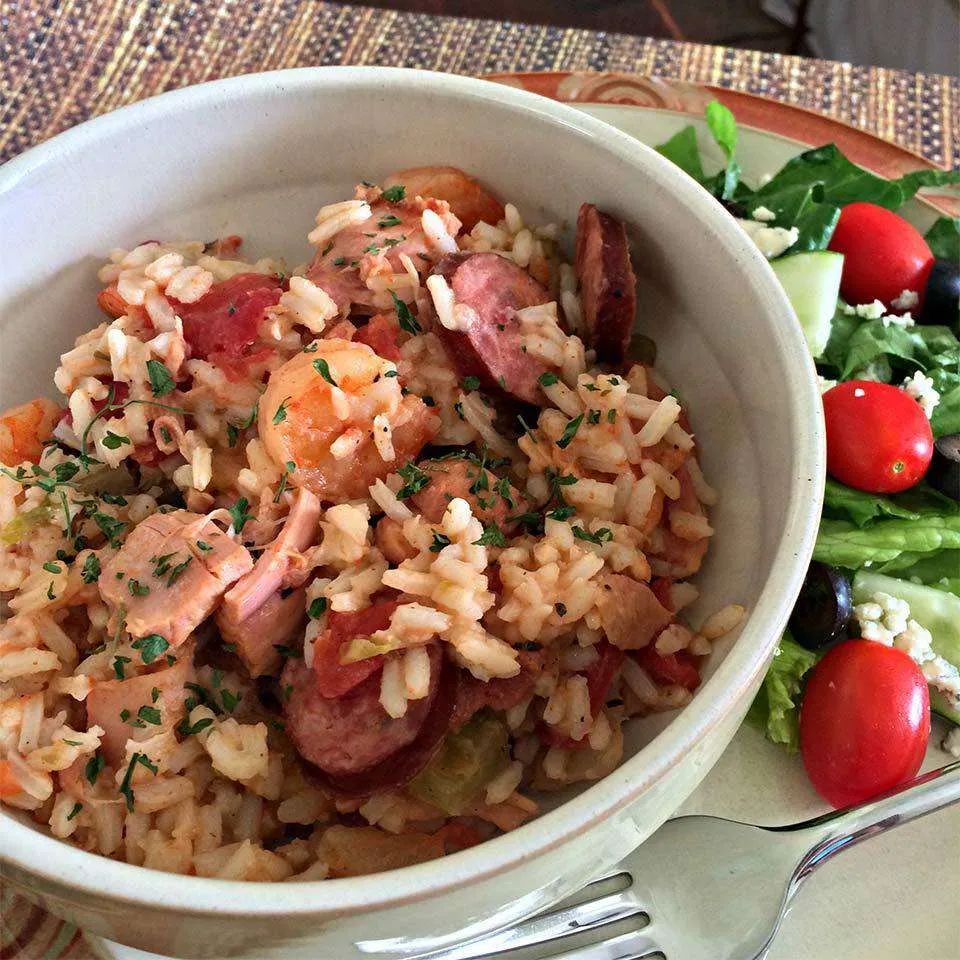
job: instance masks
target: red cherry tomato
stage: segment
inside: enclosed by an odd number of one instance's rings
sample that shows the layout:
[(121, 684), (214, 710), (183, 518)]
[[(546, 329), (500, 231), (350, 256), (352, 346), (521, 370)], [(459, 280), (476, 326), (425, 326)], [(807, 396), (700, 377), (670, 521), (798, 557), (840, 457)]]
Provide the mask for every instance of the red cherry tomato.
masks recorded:
[(800, 715), (800, 745), (805, 768), (815, 789), (828, 802), (836, 807), (858, 803), (884, 792), (913, 777), (921, 766), (930, 732), (929, 696), (926, 682), (917, 664), (903, 651), (869, 640), (856, 639), (843, 642), (831, 649), (811, 672), (804, 692)]
[(188, 304), (177, 304), (176, 311), (183, 319), (184, 337), (191, 347), (193, 356), (205, 359), (222, 357), (228, 360), (235, 360), (241, 357), (256, 340), (258, 327), (266, 308), (274, 305), (279, 301), (282, 291), (279, 281), (274, 277), (253, 273), (242, 273), (216, 284), (198, 301)]
[(917, 401), (898, 388), (878, 382), (853, 380), (838, 384), (823, 395), (827, 442), (827, 468), (830, 475), (846, 485), (872, 493), (889, 493), (901, 491), (913, 486), (923, 478), (933, 456), (933, 437), (929, 421)]
[(844, 254), (840, 293), (849, 304), (866, 304), (878, 298), (887, 306), (905, 290), (912, 290), (922, 297), (928, 275), (934, 263), (934, 257), (924, 238), (910, 223), (886, 208), (863, 202), (854, 202), (843, 207), (828, 249)]

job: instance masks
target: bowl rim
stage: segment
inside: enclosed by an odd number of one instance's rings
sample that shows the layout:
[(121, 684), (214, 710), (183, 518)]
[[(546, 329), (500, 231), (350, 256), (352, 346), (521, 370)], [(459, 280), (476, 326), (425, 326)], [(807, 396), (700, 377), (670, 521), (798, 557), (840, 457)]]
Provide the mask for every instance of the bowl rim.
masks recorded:
[[(5, 835), (0, 861), (21, 873), (90, 896), (189, 915), (261, 917), (330, 914), (344, 915), (401, 906), (487, 879), (547, 853), (575, 835), (620, 812), (682, 760), (713, 726), (717, 725), (768, 664), (813, 551), (824, 487), (825, 442), (815, 371), (798, 323), (781, 323), (777, 331), (781, 350), (797, 362), (796, 375), (782, 386), (797, 441), (785, 524), (765, 583), (736, 643), (687, 707), (654, 738), (603, 780), (516, 830), (438, 860), (364, 876), (282, 884), (182, 876), (117, 861), (79, 849), (0, 811)], [(94, 145), (102, 134), (135, 128), (222, 100), (297, 92), (390, 88), (399, 92), (430, 90), (442, 96), (491, 102), (515, 114), (533, 114), (593, 142), (629, 167), (639, 166), (660, 188), (678, 193), (699, 220), (741, 262), (745, 280), (768, 316), (795, 316), (766, 259), (726, 213), (692, 178), (648, 147), (602, 121), (557, 101), (480, 79), (403, 68), (336, 66), (267, 71), (222, 79), (163, 93), (79, 124), (8, 162), (0, 171), (0, 201), (44, 165)]]

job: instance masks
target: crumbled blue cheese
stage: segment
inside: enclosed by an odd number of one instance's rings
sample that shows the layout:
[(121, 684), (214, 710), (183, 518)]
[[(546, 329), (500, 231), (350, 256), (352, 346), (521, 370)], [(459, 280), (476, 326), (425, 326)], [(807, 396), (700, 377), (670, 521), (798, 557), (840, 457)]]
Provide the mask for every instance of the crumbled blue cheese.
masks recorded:
[(885, 314), (882, 318), (883, 327), (898, 326), (905, 328), (913, 327), (916, 323), (909, 311), (901, 315), (893, 314)]
[(903, 311), (909, 311), (919, 305), (919, 297), (916, 292), (908, 289), (903, 289), (896, 299), (891, 301), (891, 306), (894, 310)]
[(940, 394), (934, 387), (932, 378), (918, 370), (903, 381), (901, 389), (918, 402), (927, 418), (930, 419), (940, 400)]
[(799, 231), (797, 227), (786, 228), (769, 226), (757, 220), (737, 218), (737, 222), (753, 241), (763, 255), (769, 260), (779, 256), (796, 243), (799, 236)]
[(910, 607), (906, 601), (878, 591), (874, 593), (870, 601), (854, 606), (854, 612), (863, 638), (897, 648), (908, 654), (920, 668), (928, 684), (943, 693), (952, 706), (960, 709), (960, 671), (956, 666), (937, 654), (932, 648), (932, 636), (929, 631), (910, 616)]
[(764, 206), (761, 205), (753, 209), (750, 216), (754, 221), (763, 222), (771, 222), (775, 220), (776, 216), (775, 212)]

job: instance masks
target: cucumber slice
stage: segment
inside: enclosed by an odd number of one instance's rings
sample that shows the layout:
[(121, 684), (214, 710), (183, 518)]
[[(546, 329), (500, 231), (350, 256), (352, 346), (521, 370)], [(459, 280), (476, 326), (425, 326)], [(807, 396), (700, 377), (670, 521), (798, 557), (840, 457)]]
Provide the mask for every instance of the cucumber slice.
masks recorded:
[(837, 307), (844, 255), (830, 251), (813, 251), (794, 254), (771, 261), (771, 266), (781, 283), (796, 312), (813, 358), (820, 357), (827, 345), (830, 336), (832, 320)]
[[(909, 604), (912, 617), (932, 634), (932, 650), (950, 663), (960, 666), (960, 596), (931, 587), (862, 570), (856, 573), (853, 582), (853, 598), (855, 603), (867, 602), (877, 592), (882, 592), (905, 601)], [(960, 711), (950, 705), (943, 695), (931, 687), (931, 706), (934, 711), (955, 723), (960, 724)]]

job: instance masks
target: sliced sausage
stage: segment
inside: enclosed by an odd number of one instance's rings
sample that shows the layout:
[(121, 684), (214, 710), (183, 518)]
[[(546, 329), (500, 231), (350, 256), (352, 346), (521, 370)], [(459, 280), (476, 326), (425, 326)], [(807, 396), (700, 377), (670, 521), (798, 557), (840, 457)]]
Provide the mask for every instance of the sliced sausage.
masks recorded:
[(438, 644), (428, 648), (431, 671), (430, 689), (427, 697), (409, 702), (406, 714), (400, 718), (391, 718), (379, 703), (381, 679), (378, 673), (370, 676), (345, 696), (336, 698), (324, 697), (320, 691), (316, 675), (299, 661), (290, 662), (283, 672), (282, 683), (292, 687), (284, 708), (288, 732), (300, 755), (330, 777), (348, 782), (348, 778), (364, 773), (415, 742), (429, 716), (441, 682), (443, 655)]
[(509, 534), (516, 526), (516, 521), (510, 522), (507, 518), (524, 513), (527, 503), (509, 482), (504, 486), (500, 478), (490, 470), (472, 461), (450, 458), (452, 459), (422, 461), (419, 466), (429, 477), (429, 483), (411, 497), (411, 503), (430, 523), (439, 523), (452, 499), (461, 498), (468, 502), (475, 516), (485, 524), (494, 523)]
[(533, 651), (520, 650), (517, 657), (522, 670), (515, 677), (499, 678), (483, 681), (467, 674), (461, 678), (455, 710), (451, 725), (455, 730), (468, 721), (476, 712), (487, 707), (496, 711), (505, 711), (517, 706), (533, 694), (537, 679), (547, 663), (548, 654), (543, 648)]
[(582, 309), (591, 345), (596, 348), (598, 359), (616, 364), (622, 362), (633, 333), (636, 310), (636, 282), (630, 258), (625, 226), (620, 221), (589, 204), (582, 204), (578, 215), (576, 238), (576, 272), (579, 280)]
[(180, 510), (170, 513), (154, 513), (134, 528), (116, 555), (103, 568), (98, 584), (100, 593), (116, 619), (123, 618), (127, 632), (138, 638), (157, 633), (175, 647), (184, 642), (193, 630), (210, 615), (227, 588), (252, 568), (253, 562), (247, 550), (232, 540), (203, 515)]
[(613, 645), (623, 650), (637, 649), (647, 646), (673, 619), (673, 613), (663, 606), (648, 586), (622, 574), (606, 574), (601, 580), (597, 605), (602, 625), (608, 639)]
[[(173, 728), (185, 715), (185, 701), (190, 692), (184, 689), (184, 683), (194, 680), (192, 649), (182, 651), (179, 659), (171, 666), (155, 672), (123, 680), (97, 681), (86, 698), (87, 720), (88, 726), (99, 725), (105, 732), (102, 741), (103, 754), (112, 766), (117, 766), (123, 761), (127, 739), (142, 741)], [(160, 712), (160, 724), (144, 721), (138, 717), (141, 707), (152, 708)], [(159, 691), (154, 699), (154, 690)]]
[(403, 170), (389, 175), (383, 182), (384, 188), (401, 185), (405, 188), (407, 197), (430, 197), (448, 202), (452, 211), (462, 223), (464, 231), (469, 232), (480, 220), (495, 226), (504, 216), (504, 207), (501, 201), (475, 178), (458, 168), (450, 166), (426, 166)]
[(452, 290), (455, 301), (473, 309), (475, 317), (464, 330), (450, 330), (437, 322), (435, 329), (445, 346), (450, 357), (462, 376), (476, 376), (487, 390), (503, 392), (525, 402), (536, 403), (542, 399), (538, 378), (548, 369), (542, 362), (522, 350), (520, 323), (516, 316), (516, 310), (549, 302), (551, 298), (546, 289), (525, 271), (512, 262), (494, 253), (452, 254), (439, 262), (434, 272), (444, 276)]

